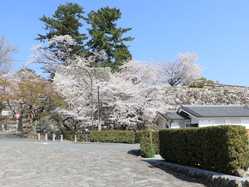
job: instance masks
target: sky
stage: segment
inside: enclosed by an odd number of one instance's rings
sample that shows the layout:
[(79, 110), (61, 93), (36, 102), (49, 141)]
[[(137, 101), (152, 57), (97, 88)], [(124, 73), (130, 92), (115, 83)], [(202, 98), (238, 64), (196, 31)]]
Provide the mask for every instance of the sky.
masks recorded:
[(200, 64), (203, 70), (203, 74), (206, 78), (218, 81), (227, 84), (236, 84), (249, 86), (249, 10), (249, 0), (243, 0), (158, 0), (154, 1), (150, 0), (73, 0), (69, 1), (59, 0), (2, 0), (0, 7), (0, 36), (6, 37), (12, 44), (16, 46), (17, 51), (14, 55), (15, 64), (14, 65), (15, 69), (19, 68), (31, 57), (31, 47), (39, 43), (35, 39), (38, 33), (45, 33), (42, 22), (38, 19), (43, 15), (51, 16), (58, 5), (67, 2), (76, 2), (83, 6), (87, 14), (90, 10), (94, 10), (106, 6), (119, 8), (122, 12), (122, 18), (119, 22), (121, 26), (132, 27), (131, 36), (135, 37), (135, 40), (129, 44), (129, 48), (135, 60), (152, 63), (173, 61), (179, 53), (192, 52), (198, 54), (198, 64)]

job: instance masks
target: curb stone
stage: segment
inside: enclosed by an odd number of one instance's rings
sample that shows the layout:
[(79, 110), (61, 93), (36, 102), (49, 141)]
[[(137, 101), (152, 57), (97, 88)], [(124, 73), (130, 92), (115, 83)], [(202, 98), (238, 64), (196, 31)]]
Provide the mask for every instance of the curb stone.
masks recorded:
[(239, 177), (225, 174), (206, 170), (197, 168), (195, 168), (167, 162), (162, 159), (158, 159), (158, 157), (156, 158), (151, 158), (147, 159), (143, 158), (142, 160), (152, 164), (156, 166), (163, 166), (167, 169), (171, 170), (175, 172), (180, 173), (185, 175), (196, 179), (203, 183), (209, 187), (249, 187), (249, 177)]

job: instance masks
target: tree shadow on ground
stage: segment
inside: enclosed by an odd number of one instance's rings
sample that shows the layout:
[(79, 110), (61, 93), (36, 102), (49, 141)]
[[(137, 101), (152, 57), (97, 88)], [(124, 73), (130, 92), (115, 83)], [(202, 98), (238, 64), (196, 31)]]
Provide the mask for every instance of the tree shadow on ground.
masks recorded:
[(133, 150), (129, 150), (127, 153), (134, 156), (140, 156), (141, 154), (141, 153), (140, 149), (131, 149)]
[(152, 159), (144, 160), (146, 159), (142, 160), (143, 161), (151, 165), (148, 166), (151, 168), (156, 168), (160, 169), (169, 174), (170, 174), (179, 179), (182, 180), (189, 182), (198, 183), (203, 185), (208, 186), (204, 180), (203, 182), (203, 180), (191, 177), (179, 172), (174, 171), (166, 166), (167, 165), (163, 164), (164, 160)]
[[(166, 166), (167, 165), (163, 164), (164, 160), (154, 159), (142, 159), (140, 160), (149, 164), (148, 168), (157, 168), (161, 170), (162, 170), (168, 174), (172, 175), (177, 178), (181, 180), (189, 182), (198, 183), (203, 185), (208, 186), (205, 181), (195, 178), (191, 177), (179, 172), (174, 171)], [(129, 150), (127, 153), (134, 156), (141, 156), (141, 153), (140, 149), (132, 149), (133, 150)]]

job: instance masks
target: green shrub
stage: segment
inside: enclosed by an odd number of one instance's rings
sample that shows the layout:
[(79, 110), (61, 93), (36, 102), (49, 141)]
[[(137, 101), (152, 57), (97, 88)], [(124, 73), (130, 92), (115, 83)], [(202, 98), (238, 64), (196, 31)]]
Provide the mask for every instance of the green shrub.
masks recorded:
[(73, 135), (74, 137), (74, 132), (73, 131), (65, 130), (62, 132), (63, 134), (64, 139), (72, 141), (74, 140)]
[(77, 141), (79, 142), (83, 142), (85, 141), (85, 137), (83, 136), (84, 135), (78, 132), (74, 133), (76, 132), (68, 130), (63, 130), (63, 131), (62, 133), (65, 140), (74, 141), (75, 135), (77, 136)]
[(197, 128), (173, 129), (160, 130), (159, 134), (160, 144), (160, 153), (163, 158), (167, 161), (211, 170), (225, 173), (230, 174), (238, 175), (238, 169), (247, 169), (249, 166), (249, 153), (248, 140), (247, 133), (245, 128), (241, 126), (217, 126), (213, 127)]
[(196, 79), (189, 84), (188, 86), (191, 88), (202, 88), (206, 86), (213, 87), (215, 86), (216, 82), (215, 82), (211, 80), (205, 79), (207, 78), (201, 77), (203, 78)]
[(136, 131), (135, 134), (135, 143), (140, 143), (142, 134), (143, 134), (143, 131)]
[(159, 144), (158, 131), (152, 130), (145, 130), (140, 132), (140, 147), (142, 156), (145, 157), (149, 158), (154, 156), (154, 155), (159, 153)]
[(134, 131), (116, 130), (105, 130), (103, 131), (91, 131), (90, 134), (90, 140), (94, 142), (102, 142), (119, 143), (127, 143), (131, 144), (135, 143), (135, 133)]

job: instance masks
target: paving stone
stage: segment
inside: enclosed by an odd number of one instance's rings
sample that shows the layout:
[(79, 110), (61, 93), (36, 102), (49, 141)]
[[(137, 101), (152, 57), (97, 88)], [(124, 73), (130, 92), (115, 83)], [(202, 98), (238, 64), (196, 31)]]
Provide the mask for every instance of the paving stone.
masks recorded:
[(205, 186), (185, 177), (174, 175), (155, 167), (151, 167), (149, 163), (145, 162), (139, 157), (126, 153), (134, 149), (138, 149), (138, 145), (118, 144), (76, 144), (65, 142), (50, 142), (45, 144), (40, 142), (22, 139), (0, 139), (0, 187), (7, 187), (71, 187), (81, 186), (86, 187), (164, 187), (162, 186), (171, 187), (185, 186), (198, 187)]

